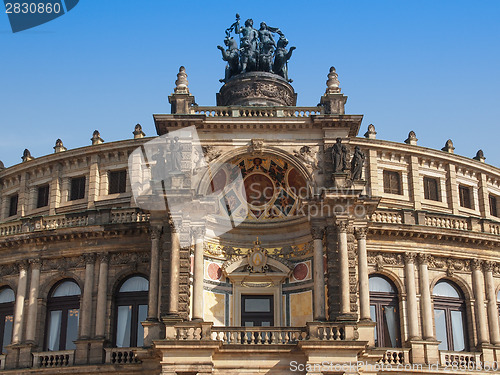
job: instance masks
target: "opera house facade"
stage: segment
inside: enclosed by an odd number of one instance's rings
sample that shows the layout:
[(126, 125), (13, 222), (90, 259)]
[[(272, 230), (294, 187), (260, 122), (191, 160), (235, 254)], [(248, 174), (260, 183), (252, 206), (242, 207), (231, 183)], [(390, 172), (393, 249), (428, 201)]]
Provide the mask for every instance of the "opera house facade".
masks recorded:
[[(500, 359), (499, 301), (500, 279), (500, 169), (487, 164), (481, 151), (473, 158), (456, 155), (451, 140), (440, 151), (419, 146), (414, 131), (401, 143), (379, 140), (374, 125), (361, 128), (362, 116), (345, 114), (346, 97), (341, 91), (336, 71), (331, 67), (325, 91), (316, 107), (299, 107), (286, 71), (276, 69), (277, 58), (265, 69), (250, 69), (231, 72), (231, 41), (228, 37), (227, 50), (221, 49), (229, 66), (215, 106), (200, 107), (189, 90), (185, 68), (181, 68), (170, 100), (172, 113), (154, 115), (157, 136), (147, 137), (138, 124), (131, 139), (106, 143), (95, 130), (90, 146), (67, 150), (59, 139), (52, 154), (35, 158), (26, 149), (22, 163), (0, 170), (0, 372), (8, 374), (82, 374), (103, 373), (136, 374), (380, 374), (388, 371), (411, 374), (442, 373), (484, 374), (497, 370)], [(285, 63), (292, 56), (280, 34), (275, 53), (284, 48)], [(264, 49), (266, 34), (259, 35)]]

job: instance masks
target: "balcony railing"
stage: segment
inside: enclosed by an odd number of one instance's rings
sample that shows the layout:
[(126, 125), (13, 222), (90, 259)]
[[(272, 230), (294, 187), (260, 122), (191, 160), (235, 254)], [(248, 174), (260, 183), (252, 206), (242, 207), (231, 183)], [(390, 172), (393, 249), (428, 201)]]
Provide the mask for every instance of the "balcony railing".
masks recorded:
[(295, 344), (301, 341), (307, 340), (316, 341), (338, 341), (357, 340), (357, 334), (354, 325), (345, 323), (313, 322), (307, 323), (306, 327), (213, 327), (211, 323), (180, 323), (173, 327), (167, 327), (166, 332), (166, 340), (218, 341), (225, 345), (259, 345), (282, 344)]
[(195, 106), (192, 110), (192, 114), (204, 114), (208, 117), (277, 117), (300, 118), (309, 117), (312, 115), (318, 115), (322, 113), (322, 107), (229, 107), (219, 106), (215, 107), (211, 106), (207, 107), (203, 106)]
[(138, 348), (105, 348), (105, 354), (106, 352), (105, 361), (106, 364), (133, 364), (142, 362), (136, 357), (135, 351)]
[(407, 348), (403, 348), (399, 349), (396, 348), (386, 349), (383, 355), (379, 362), (385, 365), (402, 365), (410, 363), (409, 353), (411, 349)]
[(74, 350), (67, 351), (57, 351), (41, 352), (33, 353), (33, 367), (38, 368), (44, 368), (65, 367), (74, 365)]
[(79, 227), (90, 225), (120, 224), (125, 223), (141, 223), (149, 221), (149, 214), (145, 213), (138, 209), (132, 208), (114, 209), (76, 213), (61, 214), (49, 216), (35, 217), (23, 219), (18, 221), (0, 224), (0, 237), (4, 236), (48, 230)]
[(441, 366), (455, 366), (461, 369), (468, 369), (475, 368), (475, 364), (481, 362), (481, 353), (462, 352), (444, 351), (440, 351), (440, 362)]

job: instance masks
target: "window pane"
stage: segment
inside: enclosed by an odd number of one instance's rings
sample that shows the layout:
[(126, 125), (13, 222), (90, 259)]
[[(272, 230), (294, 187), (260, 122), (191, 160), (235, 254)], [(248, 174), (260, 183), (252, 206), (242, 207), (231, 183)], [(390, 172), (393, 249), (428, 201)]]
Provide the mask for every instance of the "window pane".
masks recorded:
[(453, 341), (454, 351), (461, 351), (465, 350), (465, 341), (463, 325), (463, 316), (461, 311), (451, 311), (451, 321), (452, 327)]
[(15, 298), (14, 292), (10, 288), (6, 288), (1, 291), (0, 292), (0, 303), (7, 303), (14, 302)]
[(254, 326), (254, 322), (252, 321), (245, 321), (244, 326), (247, 327), (252, 327)]
[(108, 194), (124, 193), (126, 190), (126, 176), (127, 178), (126, 170), (122, 170), (124, 171), (118, 171), (110, 172), (109, 175), (109, 179)]
[(263, 327), (269, 327), (271, 326), (271, 322), (267, 321), (263, 321), (261, 325)]
[(38, 188), (37, 208), (48, 206), (49, 198), (49, 185), (45, 185)]
[(141, 323), (147, 319), (147, 305), (139, 305), (138, 315), (137, 340), (137, 347), (142, 347), (144, 344), (144, 328)]
[(79, 309), (68, 309), (68, 316), (66, 336), (66, 350), (77, 349), (73, 341), (77, 340), (78, 336), (79, 316)]
[(131, 322), (132, 306), (118, 306), (117, 328), (116, 341), (116, 347), (130, 347)]
[(66, 281), (59, 285), (54, 292), (53, 291), (52, 297), (56, 297), (71, 296), (80, 295), (81, 293), (79, 286), (74, 282), (70, 281)]
[(248, 298), (246, 299), (245, 300), (245, 312), (270, 312), (271, 308), (270, 299), (256, 298)]
[(385, 327), (384, 331), (388, 334), (386, 336), (389, 340), (386, 339), (386, 345), (390, 344), (391, 347), (398, 347), (398, 343), (397, 340), (398, 336), (397, 317), (397, 308), (394, 306), (383, 306), (384, 318), (384, 323)]
[(375, 276), (376, 277), (370, 277), (369, 280), (369, 291), (374, 292), (396, 293), (392, 285), (385, 279), (384, 278)]
[(4, 331), (3, 335), (2, 348), (0, 348), (0, 353), (5, 353), (5, 347), (11, 343), (12, 332), (13, 324), (13, 315), (7, 315), (6, 317), (5, 315), (4, 326)]
[(441, 342), (438, 347), (439, 350), (448, 350), (448, 340), (446, 323), (445, 316), (445, 311), (440, 309), (435, 309), (434, 311), (435, 317), (436, 339)]
[(494, 196), (490, 195), (489, 197), (490, 209), (490, 214), (493, 216), (499, 217), (500, 216), (500, 212), (498, 211), (497, 202), (497, 198)]
[(138, 276), (134, 276), (126, 280), (121, 287), (119, 291), (120, 292), (127, 292), (144, 291), (148, 291), (149, 287), (148, 282), (148, 280), (143, 277)]
[(433, 295), (436, 296), (460, 298), (460, 296), (458, 292), (452, 285), (447, 282), (438, 282), (434, 287), (433, 291)]
[[(370, 305), (370, 316), (373, 322), (377, 322), (376, 315), (376, 306), (374, 305)], [(378, 346), (378, 338), (377, 329), (375, 326), (374, 331), (375, 346)]]
[(60, 347), (60, 337), (61, 325), (62, 313), (61, 309), (56, 311), (51, 311), (50, 314), (49, 326), (49, 330), (48, 351), (58, 351)]
[(70, 200), (84, 199), (85, 195), (85, 191), (86, 179), (85, 177), (80, 177), (78, 178), (72, 178), (71, 181), (71, 189)]
[(11, 196), (10, 201), (9, 212), (9, 216), (13, 216), (17, 215), (18, 207), (18, 196), (17, 194), (13, 196)]
[(459, 191), (460, 205), (463, 207), (468, 208), (472, 208), (471, 194), (471, 190), (469, 187), (463, 186), (459, 186)]

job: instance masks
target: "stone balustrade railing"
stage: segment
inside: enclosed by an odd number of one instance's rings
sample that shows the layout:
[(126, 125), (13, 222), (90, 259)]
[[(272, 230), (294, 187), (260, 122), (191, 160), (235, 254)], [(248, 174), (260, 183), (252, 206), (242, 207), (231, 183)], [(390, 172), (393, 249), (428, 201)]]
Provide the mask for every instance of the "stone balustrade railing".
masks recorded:
[(294, 344), (307, 338), (307, 333), (305, 328), (295, 327), (212, 327), (212, 340), (221, 342), (224, 344), (245, 344), (249, 345), (262, 344)]
[(0, 370), (4, 370), (5, 368), (5, 360), (6, 356), (4, 355), (0, 355)]
[(55, 351), (41, 352), (33, 353), (33, 367), (38, 368), (44, 368), (65, 367), (74, 365), (74, 350), (70, 350), (66, 351)]
[(454, 230), (466, 231), (470, 231), (489, 234), (500, 235), (500, 223), (487, 219), (483, 219), (475, 217), (468, 217), (445, 214), (434, 213), (422, 211), (401, 210), (379, 209), (371, 215), (371, 222), (383, 224), (399, 224), (420, 225), (430, 227)]
[(468, 230), (469, 226), (467, 218), (462, 218), (450, 217), (432, 214), (425, 214), (425, 225), (435, 227), (450, 229), (464, 230)]
[(474, 364), (481, 362), (481, 353), (456, 352), (448, 351), (440, 351), (440, 366), (452, 366), (461, 369), (466, 369), (475, 368)]
[(194, 106), (191, 113), (198, 114), (204, 114), (208, 117), (283, 117), (300, 118), (309, 117), (312, 115), (318, 115), (322, 113), (322, 107), (219, 107), (214, 107)]
[(138, 223), (149, 222), (149, 214), (145, 213), (138, 209), (132, 208), (127, 208), (123, 209), (109, 209), (76, 213), (60, 214), (56, 215), (25, 218), (18, 221), (0, 224), (0, 237), (46, 230), (52, 230), (62, 228), (71, 228), (92, 225), (118, 224), (125, 223)]
[(105, 364), (132, 364), (141, 362), (137, 357), (135, 353), (136, 348), (105, 348)]
[(355, 340), (359, 339), (354, 325), (337, 323), (323, 322), (310, 322), (304, 327), (213, 327), (212, 323), (206, 322), (195, 323), (191, 322), (185, 323), (180, 323), (174, 326), (166, 328), (166, 339), (171, 340), (210, 341), (218, 341), (224, 344), (262, 345), (269, 344), (295, 344), (300, 341), (308, 340), (317, 341), (334, 341)]
[(402, 365), (410, 363), (410, 356), (409, 358), (410, 348), (402, 348), (400, 349), (392, 348), (386, 350), (383, 355), (379, 362), (385, 365)]

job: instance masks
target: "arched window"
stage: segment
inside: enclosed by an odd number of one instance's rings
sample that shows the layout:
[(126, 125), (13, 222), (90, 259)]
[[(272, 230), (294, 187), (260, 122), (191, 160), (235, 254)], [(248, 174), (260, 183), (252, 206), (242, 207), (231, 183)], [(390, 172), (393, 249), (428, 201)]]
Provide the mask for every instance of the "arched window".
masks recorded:
[(435, 285), (433, 290), (434, 310), (436, 333), (436, 339), (440, 341), (439, 350), (461, 351), (468, 350), (465, 311), (465, 300), (461, 291), (456, 285), (449, 281), (441, 280)]
[(399, 318), (399, 304), (397, 291), (393, 283), (384, 277), (380, 276), (371, 276), (369, 279), (370, 301), (370, 311), (371, 319), (376, 323), (375, 332), (375, 346), (380, 347), (401, 347), (401, 340)]
[(144, 330), (141, 322), (146, 320), (147, 316), (148, 300), (148, 294), (149, 284), (147, 279), (141, 276), (132, 276), (124, 281), (120, 287), (115, 299), (116, 312), (115, 335), (115, 343), (116, 347), (141, 347), (144, 343)]
[(49, 294), (47, 305), (47, 333), (45, 346), (47, 350), (52, 351), (67, 350), (71, 350), (76, 348), (74, 341), (78, 338), (80, 300), (81, 291), (78, 285), (72, 280), (63, 280), (54, 286)]
[(11, 343), (13, 323), (14, 308), (15, 296), (13, 291), (9, 288), (4, 288), (0, 290), (0, 354), (5, 354), (5, 347)]

